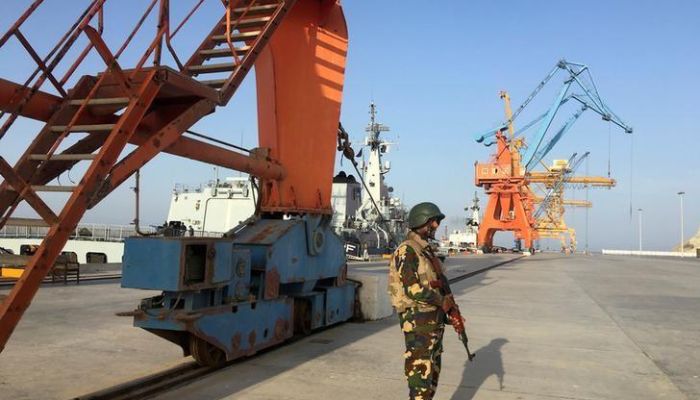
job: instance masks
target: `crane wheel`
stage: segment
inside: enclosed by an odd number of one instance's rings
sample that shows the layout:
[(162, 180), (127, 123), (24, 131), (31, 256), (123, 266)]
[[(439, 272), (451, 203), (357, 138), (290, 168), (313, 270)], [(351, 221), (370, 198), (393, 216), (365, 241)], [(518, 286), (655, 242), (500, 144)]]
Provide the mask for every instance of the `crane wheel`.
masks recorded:
[(226, 361), (226, 355), (222, 350), (208, 342), (194, 335), (190, 335), (190, 352), (197, 363), (201, 365), (214, 368), (222, 366)]

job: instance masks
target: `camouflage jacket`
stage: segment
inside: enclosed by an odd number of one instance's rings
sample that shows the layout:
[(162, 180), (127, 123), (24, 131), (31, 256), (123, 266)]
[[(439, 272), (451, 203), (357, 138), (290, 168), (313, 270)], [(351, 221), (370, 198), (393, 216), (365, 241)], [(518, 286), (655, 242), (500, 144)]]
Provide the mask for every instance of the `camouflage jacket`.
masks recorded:
[(415, 308), (421, 311), (434, 311), (442, 305), (443, 296), (438, 288), (432, 287), (431, 282), (439, 281), (438, 271), (436, 271), (427, 255), (432, 253), (428, 243), (417, 234), (410, 231), (405, 240), (395, 251), (390, 262), (388, 291), (390, 295), (392, 304), (398, 312), (402, 312), (409, 308)]

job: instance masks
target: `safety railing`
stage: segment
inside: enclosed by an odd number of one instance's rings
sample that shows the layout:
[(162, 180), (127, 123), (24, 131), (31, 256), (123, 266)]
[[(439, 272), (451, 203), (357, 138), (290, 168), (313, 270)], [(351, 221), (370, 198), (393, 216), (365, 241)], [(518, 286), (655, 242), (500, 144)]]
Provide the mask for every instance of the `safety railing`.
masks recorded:
[[(40, 58), (37, 52), (23, 34), (20, 29), (29, 18), (45, 0), (35, 0), (20, 17), (0, 39), (0, 50), (12, 37), (16, 37), (35, 62), (37, 66), (24, 83), (20, 92), (23, 98), (17, 104), (15, 112), (11, 113), (0, 128), (0, 139), (3, 137), (16, 120), (21, 110), (42, 87), (48, 78), (60, 95), (65, 98), (67, 95), (64, 85), (70, 78), (77, 66), (69, 68), (65, 75), (58, 81), (54, 75), (54, 71), (58, 65), (77, 40), (80, 33), (78, 29), (81, 25), (81, 21), (91, 21), (94, 16), (98, 14), (98, 32), (103, 31), (103, 9), (94, 7), (100, 0), (95, 0), (80, 16), (76, 22), (71, 26), (44, 58)], [(7, 111), (0, 111), (0, 121), (5, 115)], [(82, 54), (88, 55), (89, 50), (83, 50)]]
[[(37, 65), (23, 85), (15, 91), (15, 96), (9, 104), (15, 104), (0, 127), (0, 140), (5, 135), (21, 113), (22, 109), (37, 95), (41, 93), (47, 80), (64, 100), (68, 97), (67, 83), (94, 49), (107, 67), (105, 71), (97, 76), (97, 81), (93, 84), (64, 128), (56, 137), (51, 146), (45, 153), (46, 159), (50, 160), (70, 133), (83, 119), (93, 99), (97, 98), (99, 90), (108, 77), (114, 80), (121, 89), (123, 96), (132, 100), (137, 98), (142, 89), (134, 86), (134, 78), (143, 71), (148, 60), (152, 58), (153, 66), (161, 66), (163, 46), (167, 48), (181, 72), (187, 72), (171, 43), (182, 28), (202, 6), (203, 0), (196, 2), (175, 29), (171, 32), (170, 7), (170, 0), (151, 0), (147, 4), (146, 9), (117, 52), (113, 53), (102, 37), (105, 25), (105, 5), (108, 0), (92, 0), (89, 5), (61, 37), (45, 57), (41, 58), (36, 50), (22, 32), (23, 26), (45, 0), (34, 0), (30, 6), (0, 39), (0, 50), (13, 37), (17, 39)], [(157, 32), (133, 69), (127, 74), (119, 64), (119, 58), (132, 43), (134, 38), (154, 11), (158, 4)], [(231, 41), (231, 33), (255, 4), (257, 0), (221, 1), (225, 9), (225, 28), (231, 54), (235, 59), (239, 57)], [(84, 34), (88, 41), (77, 57), (68, 67), (64, 75), (59, 79), (56, 74), (57, 68), (78, 43), (78, 39)], [(15, 202), (0, 220), (1, 227), (14, 212), (19, 203)], [(32, 176), (40, 176), (48, 166), (49, 162), (43, 162), (32, 172)], [(8, 111), (4, 107), (0, 112), (0, 122)], [(217, 22), (215, 29), (221, 29), (221, 22)], [(232, 20), (234, 13), (239, 15), (238, 19)], [(148, 85), (149, 81), (142, 81), (140, 85)], [(233, 73), (227, 82), (231, 81)], [(136, 102), (130, 101), (130, 106)], [(210, 39), (205, 38), (205, 43)]]
[[(128, 82), (142, 70), (150, 58), (156, 67), (161, 65), (164, 45), (181, 72), (187, 72), (172, 44), (173, 39), (202, 7), (204, 0), (197, 1), (173, 30), (171, 30), (170, 7), (170, 0), (150, 0), (141, 16), (116, 53), (112, 54), (101, 38), (105, 24), (105, 5), (108, 0), (93, 0), (60, 38), (54, 47), (42, 58), (20, 29), (46, 0), (34, 0), (21, 16), (0, 39), (0, 51), (12, 37), (17, 39), (36, 64), (36, 67), (17, 92), (23, 97), (14, 102), (15, 108), (0, 127), (0, 140), (19, 117), (21, 110), (39, 91), (48, 81), (62, 98), (67, 98), (66, 84), (95, 48), (108, 66), (107, 70), (114, 74), (127, 93), (134, 92)], [(125, 77), (117, 63), (156, 8), (158, 4), (157, 32), (129, 75)], [(255, 0), (220, 0), (225, 9), (226, 38), (232, 57), (239, 63), (241, 57), (232, 42), (232, 33), (251, 9), (259, 2)], [(74, 47), (83, 32), (90, 39), (60, 79), (55, 75), (57, 68)], [(0, 122), (9, 112), (0, 110)], [(91, 99), (95, 94), (96, 88), (86, 100)], [(82, 113), (84, 106), (76, 113), (76, 117)], [(234, 9), (238, 17), (234, 19)], [(102, 73), (101, 80), (106, 75)], [(94, 86), (99, 87), (100, 82)]]
[(240, 57), (238, 53), (233, 44), (232, 37), (232, 32), (234, 29), (234, 27), (240, 25), (240, 23), (245, 17), (249, 12), (251, 8), (256, 4), (256, 1), (249, 2), (242, 12), (237, 20), (232, 24), (232, 18), (234, 7), (235, 2), (233, 1), (221, 0), (226, 8), (226, 42), (228, 47), (231, 52), (236, 64), (240, 64)]

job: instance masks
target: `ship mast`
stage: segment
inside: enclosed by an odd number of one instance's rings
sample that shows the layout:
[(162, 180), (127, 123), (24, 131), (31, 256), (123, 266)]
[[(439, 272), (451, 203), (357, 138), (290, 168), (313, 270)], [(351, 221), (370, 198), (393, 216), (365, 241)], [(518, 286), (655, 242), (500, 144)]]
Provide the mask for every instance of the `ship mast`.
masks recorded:
[(476, 191), (475, 190), (472, 206), (468, 209), (472, 210), (472, 219), (471, 217), (472, 224), (478, 225), (480, 221), (480, 212), (479, 199)]
[(377, 108), (373, 101), (370, 105), (370, 121), (365, 130), (367, 134), (365, 141), (365, 145), (369, 147), (370, 152), (368, 161), (363, 168), (363, 178), (366, 184), (362, 198), (364, 199), (361, 209), (372, 210), (373, 206), (370, 199), (376, 199), (381, 210), (385, 208), (380, 200), (388, 195), (387, 190), (384, 184), (382, 175), (388, 172), (389, 168), (382, 165), (381, 155), (386, 152), (389, 144), (380, 138), (380, 133), (390, 131), (389, 127), (383, 124), (377, 122)]

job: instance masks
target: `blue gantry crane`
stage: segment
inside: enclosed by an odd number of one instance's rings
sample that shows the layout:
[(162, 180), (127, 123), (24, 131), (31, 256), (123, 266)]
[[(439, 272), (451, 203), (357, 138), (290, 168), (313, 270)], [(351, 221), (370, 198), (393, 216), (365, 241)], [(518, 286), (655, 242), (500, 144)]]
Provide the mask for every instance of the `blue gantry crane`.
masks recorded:
[[(560, 60), (515, 111), (511, 112), (510, 99), (507, 93), (501, 92), (501, 98), (505, 100), (506, 119), (502, 124), (485, 132), (474, 135), (476, 141), (489, 147), (497, 142), (498, 146), (490, 162), (476, 164), (475, 185), (484, 187), (489, 197), (483, 221), (480, 226), (477, 242), (478, 246), (487, 252), (492, 247), (494, 234), (498, 231), (514, 231), (516, 242), (523, 241), (526, 247), (532, 249), (532, 243), (537, 237), (535, 226), (533, 194), (529, 187), (528, 176), (566, 134), (586, 110), (592, 110), (604, 119), (618, 126), (628, 133), (632, 133), (633, 129), (614, 113), (601, 98), (589, 67), (583, 64)], [(564, 81), (550, 107), (544, 112), (517, 131), (513, 127), (514, 121), (552, 79), (559, 74), (565, 74)], [(562, 115), (563, 105), (573, 101), (579, 105), (558, 129), (552, 130), (553, 122), (558, 115)], [(525, 141), (525, 135), (532, 127), (536, 127), (536, 132)]]
[[(525, 125), (514, 134), (514, 138), (520, 137), (533, 126), (537, 126), (537, 131), (531, 139), (522, 157), (522, 162), (525, 167), (525, 172), (531, 170), (547, 155), (570, 129), (582, 114), (589, 109), (597, 113), (604, 121), (608, 121), (623, 129), (625, 133), (631, 134), (634, 130), (611, 110), (609, 106), (601, 98), (588, 65), (571, 62), (561, 59), (530, 94), (526, 99), (504, 123), (484, 133), (474, 135), (474, 139), (479, 143), (489, 146), (495, 143), (495, 140), (485, 140), (495, 137), (496, 133), (508, 130), (515, 120), (541, 91), (560, 71), (564, 71), (568, 74), (554, 101), (549, 109)], [(550, 129), (555, 118), (565, 104), (573, 100), (581, 105), (565, 122), (556, 132), (552, 133)], [(580, 92), (572, 93), (578, 88)]]

